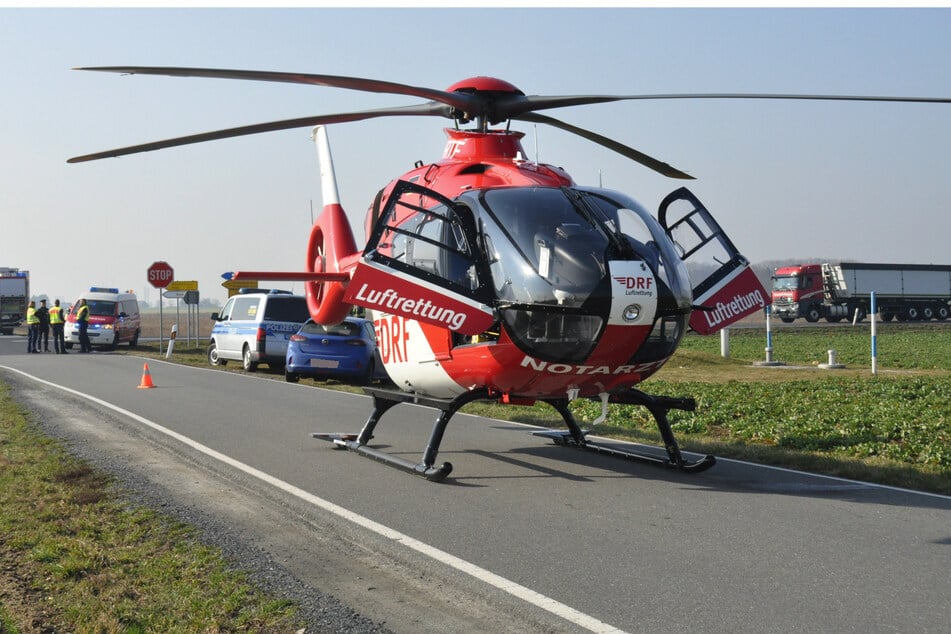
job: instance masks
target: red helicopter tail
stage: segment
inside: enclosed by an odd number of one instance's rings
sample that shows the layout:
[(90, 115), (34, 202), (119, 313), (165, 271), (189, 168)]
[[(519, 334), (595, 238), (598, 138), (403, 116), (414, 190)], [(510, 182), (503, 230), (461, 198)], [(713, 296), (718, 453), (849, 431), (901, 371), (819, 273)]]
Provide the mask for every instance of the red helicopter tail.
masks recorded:
[(344, 297), (352, 270), (360, 256), (350, 224), (340, 203), (326, 129), (318, 125), (314, 130), (314, 138), (318, 151), (324, 207), (313, 225), (308, 242), (304, 272), (235, 272), (233, 279), (245, 279), (295, 281), (304, 281), (305, 291), (309, 312), (314, 321), (321, 324), (335, 324), (342, 321), (352, 308), (352, 304), (345, 302)]

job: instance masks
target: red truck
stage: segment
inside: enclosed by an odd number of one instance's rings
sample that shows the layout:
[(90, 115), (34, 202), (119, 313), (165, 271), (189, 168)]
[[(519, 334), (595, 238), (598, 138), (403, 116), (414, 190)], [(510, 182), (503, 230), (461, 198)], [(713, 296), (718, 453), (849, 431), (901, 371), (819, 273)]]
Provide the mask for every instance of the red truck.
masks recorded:
[(871, 293), (875, 293), (877, 310), (884, 321), (898, 320), (909, 321), (937, 319), (945, 321), (951, 314), (951, 265), (885, 264), (842, 262), (798, 265), (777, 268), (772, 277), (772, 299), (771, 312), (788, 324), (801, 316), (811, 323), (823, 318), (831, 322), (855, 319), (862, 320), (871, 310)]

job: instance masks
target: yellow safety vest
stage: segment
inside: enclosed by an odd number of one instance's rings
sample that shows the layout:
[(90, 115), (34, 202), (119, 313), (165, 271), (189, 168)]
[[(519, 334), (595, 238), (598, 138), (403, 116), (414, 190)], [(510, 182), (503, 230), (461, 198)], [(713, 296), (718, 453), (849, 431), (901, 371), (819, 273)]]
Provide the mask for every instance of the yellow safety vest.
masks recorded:
[(60, 324), (64, 323), (62, 312), (62, 307), (53, 305), (49, 310), (49, 314), (50, 324)]
[(30, 306), (27, 311), (27, 325), (37, 325), (40, 323), (40, 319), (36, 314), (36, 309)]
[(88, 304), (80, 307), (77, 311), (76, 316), (76, 321), (88, 321), (88, 317), (89, 309)]

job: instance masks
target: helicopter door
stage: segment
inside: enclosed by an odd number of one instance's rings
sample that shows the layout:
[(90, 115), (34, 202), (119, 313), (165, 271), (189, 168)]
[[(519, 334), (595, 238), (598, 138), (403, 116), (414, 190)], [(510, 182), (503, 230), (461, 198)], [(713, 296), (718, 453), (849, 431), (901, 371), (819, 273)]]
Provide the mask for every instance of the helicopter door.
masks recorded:
[(478, 298), (481, 287), (473, 219), (467, 207), (455, 203), (433, 191), (413, 183), (400, 180), (391, 193), (349, 283), (345, 301), (371, 309), (442, 327), (464, 335), (476, 335), (488, 329), (496, 320), (492, 309)]
[(690, 319), (690, 328), (701, 334), (711, 334), (766, 307), (768, 295), (744, 256), (742, 256), (709, 212), (689, 190), (681, 188), (667, 196), (660, 205), (658, 219), (673, 242), (692, 279), (702, 279), (692, 287), (694, 309)]

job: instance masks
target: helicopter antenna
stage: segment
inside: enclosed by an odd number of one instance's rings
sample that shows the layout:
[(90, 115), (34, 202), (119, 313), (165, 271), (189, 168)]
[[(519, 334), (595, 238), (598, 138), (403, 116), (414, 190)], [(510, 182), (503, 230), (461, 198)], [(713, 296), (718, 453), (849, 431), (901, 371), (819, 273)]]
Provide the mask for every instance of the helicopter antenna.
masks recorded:
[(538, 135), (538, 131), (537, 124), (533, 124), (534, 132), (534, 145), (535, 163), (539, 165)]

